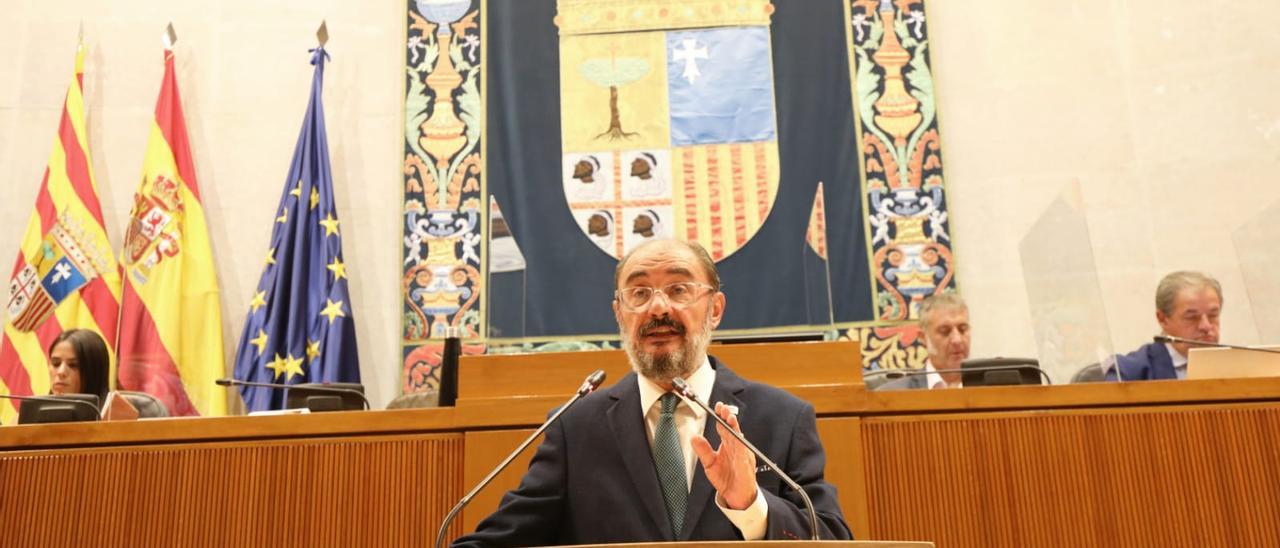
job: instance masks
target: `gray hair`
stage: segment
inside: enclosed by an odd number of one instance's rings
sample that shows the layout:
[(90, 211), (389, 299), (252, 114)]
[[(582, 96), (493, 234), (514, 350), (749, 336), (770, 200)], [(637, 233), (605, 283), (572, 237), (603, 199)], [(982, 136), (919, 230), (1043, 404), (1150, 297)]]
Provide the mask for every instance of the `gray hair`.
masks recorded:
[(654, 240), (641, 245), (628, 252), (618, 263), (615, 270), (615, 290), (619, 287), (621, 274), (628, 261), (635, 252), (649, 245), (664, 241), (672, 241), (677, 243), (693, 254), (702, 268), (707, 274), (708, 280), (712, 288), (716, 291), (720, 290), (721, 282), (713, 260), (705, 248), (696, 242), (689, 242), (673, 239), (668, 240)]
[(1212, 288), (1218, 296), (1219, 304), (1223, 303), (1221, 284), (1215, 279), (1201, 272), (1193, 271), (1175, 271), (1164, 276), (1158, 284), (1155, 296), (1156, 308), (1167, 316), (1174, 314), (1174, 302), (1178, 293), (1185, 289), (1193, 289)]
[(952, 291), (948, 291), (929, 296), (922, 301), (919, 308), (919, 325), (922, 331), (927, 331), (930, 313), (936, 310), (943, 310), (962, 309), (967, 311), (967, 305), (963, 299), (959, 294)]

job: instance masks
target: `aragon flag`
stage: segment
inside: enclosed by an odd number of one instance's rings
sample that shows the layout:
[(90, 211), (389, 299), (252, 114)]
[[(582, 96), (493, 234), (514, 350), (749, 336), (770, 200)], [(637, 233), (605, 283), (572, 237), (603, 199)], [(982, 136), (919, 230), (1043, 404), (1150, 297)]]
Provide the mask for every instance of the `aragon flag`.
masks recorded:
[[(61, 331), (74, 328), (88, 329), (101, 334), (110, 349), (114, 347), (121, 289), (119, 272), (105, 231), (102, 212), (92, 171), (85, 120), (83, 89), (84, 48), (82, 44), (77, 51), (74, 76), (68, 88), (58, 128), (41, 185), (36, 197), (35, 209), (28, 223), (11, 277), (3, 339), (0, 345), (0, 382), (5, 393), (16, 395), (46, 394), (49, 389), (47, 347)], [(18, 403), (0, 405), (0, 420), (12, 425)]]
[(174, 51), (166, 48), (164, 75), (146, 150), (141, 183), (136, 192), (120, 259), (124, 272), (119, 338), (119, 385), (124, 389), (145, 391), (159, 398), (173, 415), (223, 415), (226, 411), (226, 392), (214, 383), (225, 371), (219, 295), (207, 225), (187, 135), (175, 72)]
[[(337, 219), (322, 100), (323, 70), (328, 56), (322, 47), (313, 50), (314, 74), (309, 104), (278, 206), (263, 273), (253, 295), (236, 356), (234, 373), (237, 380), (285, 384), (313, 382), (360, 382), (352, 303), (349, 298), (347, 265), (343, 261), (341, 233)], [(260, 387), (246, 387), (240, 392), (249, 411), (283, 408), (283, 391)]]

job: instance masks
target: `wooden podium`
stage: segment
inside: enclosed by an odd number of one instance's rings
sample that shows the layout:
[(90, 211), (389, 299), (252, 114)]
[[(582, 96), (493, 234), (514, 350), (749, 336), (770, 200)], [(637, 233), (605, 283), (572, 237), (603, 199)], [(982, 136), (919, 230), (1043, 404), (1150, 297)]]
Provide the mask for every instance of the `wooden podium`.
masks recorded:
[[(827, 479), (837, 486), (847, 521), (858, 539), (919, 539), (944, 547), (1033, 546), (1280, 546), (1280, 378), (1194, 380), (867, 393), (859, 383), (855, 343), (802, 343), (714, 347), (712, 352), (745, 377), (778, 385), (814, 403), (827, 456)], [(253, 417), (194, 418), (0, 427), (0, 545), (426, 546), (451, 506), (596, 368), (604, 367), (615, 382), (627, 368), (620, 352), (464, 358), (459, 404), (450, 408)], [(449, 533), (458, 536), (495, 507), (497, 500), (523, 473), (518, 463), (470, 507)], [(909, 544), (843, 543), (852, 546), (905, 546)]]

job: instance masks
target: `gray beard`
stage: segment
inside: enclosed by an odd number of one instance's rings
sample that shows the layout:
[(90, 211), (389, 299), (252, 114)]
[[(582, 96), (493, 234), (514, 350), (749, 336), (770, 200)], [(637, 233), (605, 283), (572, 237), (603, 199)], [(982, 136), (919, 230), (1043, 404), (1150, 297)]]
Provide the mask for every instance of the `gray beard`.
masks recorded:
[(710, 341), (711, 329), (710, 309), (707, 318), (700, 334), (686, 338), (680, 347), (668, 354), (657, 356), (643, 351), (638, 342), (634, 340), (626, 333), (620, 332), (623, 347), (634, 371), (656, 383), (667, 384), (676, 377), (684, 378), (692, 373), (701, 365)]

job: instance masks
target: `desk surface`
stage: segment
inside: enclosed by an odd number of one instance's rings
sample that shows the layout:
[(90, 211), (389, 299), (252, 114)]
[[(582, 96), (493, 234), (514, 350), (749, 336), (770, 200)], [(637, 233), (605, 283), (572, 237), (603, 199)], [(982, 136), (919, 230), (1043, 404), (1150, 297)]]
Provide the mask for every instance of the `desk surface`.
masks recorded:
[[(337, 437), (355, 435), (385, 435), (439, 433), (535, 427), (545, 419), (547, 412), (568, 399), (545, 396), (464, 401), (454, 408), (405, 409), (313, 414), (203, 418), (176, 418), (152, 420), (7, 426), (0, 429), (0, 451), (104, 446)], [(866, 392), (859, 387), (836, 385), (802, 385), (788, 388), (814, 404), (820, 417), (881, 417), (1034, 410), (1121, 408), (1131, 409), (1190, 404), (1268, 402), (1280, 401), (1280, 378), (1263, 378), (1106, 383), (1048, 386), (986, 387), (954, 390)]]

